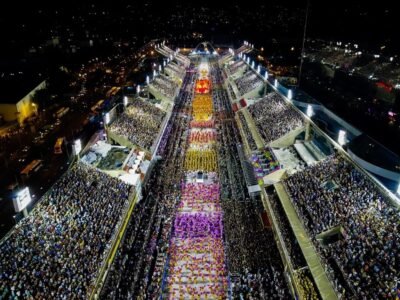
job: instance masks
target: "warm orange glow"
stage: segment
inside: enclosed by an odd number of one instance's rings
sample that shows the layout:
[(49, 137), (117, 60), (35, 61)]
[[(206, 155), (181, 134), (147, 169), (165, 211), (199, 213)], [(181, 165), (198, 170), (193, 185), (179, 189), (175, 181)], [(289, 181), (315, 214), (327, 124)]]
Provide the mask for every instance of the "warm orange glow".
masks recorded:
[(196, 83), (195, 92), (201, 94), (205, 94), (209, 93), (210, 89), (210, 81), (207, 79), (199, 79), (201, 80), (197, 80)]

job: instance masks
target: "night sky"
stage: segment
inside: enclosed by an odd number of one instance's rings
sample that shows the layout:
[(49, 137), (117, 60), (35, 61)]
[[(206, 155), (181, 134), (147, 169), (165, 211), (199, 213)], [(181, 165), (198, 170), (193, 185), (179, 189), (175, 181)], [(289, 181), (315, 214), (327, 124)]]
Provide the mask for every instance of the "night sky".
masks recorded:
[[(48, 38), (52, 33), (61, 35), (72, 31), (78, 37), (86, 28), (117, 37), (126, 38), (133, 36), (145, 36), (157, 38), (170, 34), (182, 33), (191, 30), (203, 33), (207, 39), (234, 41), (246, 38), (256, 43), (262, 43), (273, 38), (279, 40), (291, 39), (299, 42), (302, 36), (306, 4), (306, 1), (242, 1), (234, 0), (229, 5), (208, 1), (198, 1), (194, 3), (183, 1), (164, 2), (161, 6), (157, 3), (148, 1), (137, 3), (133, 1), (109, 1), (105, 3), (96, 3), (92, 1), (54, 1), (49, 4), (30, 2), (24, 5), (14, 1), (8, 9), (2, 9), (0, 13), (0, 28), (3, 40), (1, 52), (9, 50), (13, 53)], [(311, 0), (308, 37), (315, 38), (354, 41), (374, 49), (385, 45), (387, 50), (395, 52), (399, 47), (396, 37), (396, 11), (393, 4), (386, 2), (370, 4), (364, 1), (319, 1)], [(176, 21), (170, 22), (171, 15), (177, 16), (185, 26)], [(83, 21), (78, 17), (83, 16)]]

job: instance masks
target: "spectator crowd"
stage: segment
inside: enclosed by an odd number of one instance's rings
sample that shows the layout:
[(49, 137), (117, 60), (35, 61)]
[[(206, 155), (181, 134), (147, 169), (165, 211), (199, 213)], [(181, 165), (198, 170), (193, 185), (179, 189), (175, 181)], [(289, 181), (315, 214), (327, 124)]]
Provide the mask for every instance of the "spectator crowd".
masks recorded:
[(0, 244), (0, 299), (6, 299), (84, 299), (88, 298), (92, 289), (100, 267), (104, 261), (128, 205), (130, 187), (121, 181), (84, 164), (78, 163), (59, 179), (56, 183), (42, 198), (40, 202), (27, 217), (17, 224), (11, 234)]
[[(315, 244), (334, 272), (335, 281), (343, 274), (345, 282), (349, 283), (350, 287), (346, 290), (341, 281), (336, 284), (340, 293), (349, 297), (353, 292), (361, 299), (391, 299), (395, 297), (398, 272), (400, 265), (400, 252), (398, 248), (400, 237), (398, 231), (398, 223), (399, 210), (391, 204), (389, 199), (358, 169), (339, 154), (334, 154), (322, 162), (293, 175), (285, 181), (285, 185), (298, 212)], [(323, 245), (315, 240), (316, 235), (339, 226), (340, 234), (336, 241)], [(337, 264), (338, 268), (333, 267)]]
[(262, 86), (264, 83), (262, 79), (252, 70), (250, 69), (242, 76), (235, 80), (235, 83), (239, 91), (242, 96), (255, 89)]
[(304, 121), (300, 113), (295, 110), (288, 104), (275, 92), (271, 92), (263, 98), (248, 108), (262, 137), (267, 144), (279, 138), (293, 130), (303, 125)]
[(166, 113), (162, 110), (142, 99), (136, 98), (126, 109), (109, 127), (110, 131), (116, 134), (124, 137), (134, 144), (143, 148), (149, 150), (153, 144), (161, 128)]

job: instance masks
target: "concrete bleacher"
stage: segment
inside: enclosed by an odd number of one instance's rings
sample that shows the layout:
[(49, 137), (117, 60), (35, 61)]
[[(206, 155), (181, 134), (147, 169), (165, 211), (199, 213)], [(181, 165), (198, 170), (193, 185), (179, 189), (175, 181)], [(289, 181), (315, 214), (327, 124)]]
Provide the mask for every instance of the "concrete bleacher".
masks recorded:
[(308, 166), (315, 164), (317, 160), (316, 159), (310, 151), (308, 147), (306, 147), (305, 143), (296, 143), (293, 145), (296, 150), (296, 151), (302, 159)]
[[(284, 186), (282, 183), (277, 183), (273, 185), (276, 192), (290, 224), (290, 225), (302, 251), (308, 267), (315, 281), (317, 287), (322, 299), (339, 299), (333, 286), (325, 272), (325, 269), (313, 244), (296, 212), (295, 208), (292, 204)], [(268, 201), (264, 201), (264, 206), (268, 211), (270, 215), (273, 210)], [(265, 198), (268, 199), (268, 196), (264, 188), (263, 193)], [(275, 221), (273, 225), (279, 227)]]
[(316, 160), (320, 161), (327, 157), (326, 156), (319, 148), (314, 142), (312, 139), (311, 141), (305, 142), (305, 145), (316, 159)]

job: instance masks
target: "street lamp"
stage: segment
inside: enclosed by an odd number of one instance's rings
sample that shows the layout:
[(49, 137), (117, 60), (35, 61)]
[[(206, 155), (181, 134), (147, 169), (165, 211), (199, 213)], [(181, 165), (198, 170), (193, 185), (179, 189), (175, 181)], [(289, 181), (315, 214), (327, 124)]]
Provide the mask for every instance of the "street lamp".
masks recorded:
[(308, 117), (310, 118), (312, 117), (314, 113), (313, 112), (313, 107), (309, 104), (307, 107), (307, 112), (306, 112)]
[(81, 140), (79, 139), (75, 140), (75, 141), (73, 146), (75, 155), (77, 155), (79, 161), (79, 153), (81, 152), (82, 148)]
[(110, 122), (110, 114), (108, 113), (106, 113), (104, 118), (104, 122), (107, 126)]
[(345, 143), (346, 145), (346, 131), (342, 130), (339, 130), (338, 138), (338, 142), (342, 147)]
[(291, 100), (293, 96), (292, 90), (290, 88), (288, 91), (288, 95), (287, 96), (289, 100)]

